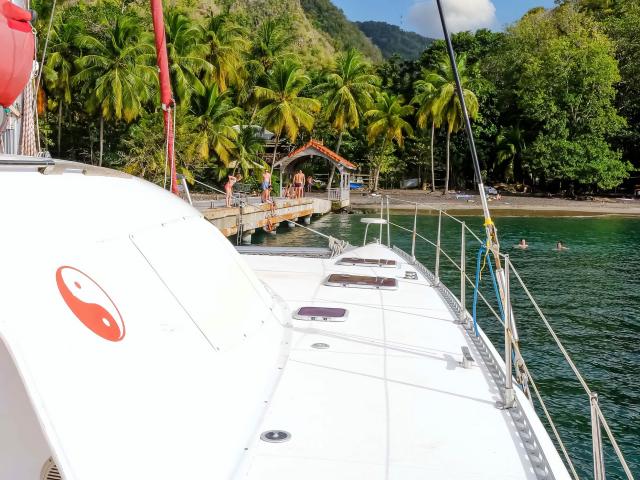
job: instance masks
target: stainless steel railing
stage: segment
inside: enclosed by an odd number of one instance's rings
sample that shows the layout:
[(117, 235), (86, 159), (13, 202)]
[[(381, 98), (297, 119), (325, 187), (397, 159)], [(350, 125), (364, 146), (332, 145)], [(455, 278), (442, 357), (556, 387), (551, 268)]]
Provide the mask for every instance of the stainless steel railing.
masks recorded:
[[(504, 331), (505, 369), (504, 408), (512, 408), (515, 402), (514, 379), (533, 404), (532, 391), (543, 412), (573, 477), (579, 479), (578, 474), (571, 458), (520, 350), (518, 333), (511, 303), (512, 293), (512, 279), (516, 280), (516, 286), (520, 287), (540, 318), (585, 392), (589, 402), (591, 414), (593, 462), (594, 480), (602, 480), (606, 479), (602, 432), (603, 428), (627, 479), (634, 480), (633, 475), (626, 460), (600, 407), (597, 393), (591, 390), (546, 316), (533, 296), (507, 254), (499, 253), (504, 264), (502, 274), (505, 279), (504, 303), (500, 315), (482, 293), (477, 291), (478, 297), (502, 326)], [(432, 205), (385, 196), (380, 203), (380, 217), (384, 218), (383, 211), (386, 206), (387, 234), (387, 245), (391, 245), (390, 226), (411, 234), (411, 257), (415, 262), (416, 243), (418, 238), (435, 248), (435, 259), (434, 270), (435, 286), (439, 285), (443, 257), (460, 273), (460, 298), (456, 298), (462, 322), (468, 325), (469, 313), (466, 308), (466, 287), (468, 282), (474, 290), (476, 285), (466, 272), (466, 240), (468, 234), (477, 241), (479, 247), (486, 244), (465, 222)], [(442, 247), (443, 218), (452, 220), (460, 224), (460, 263), (458, 264)], [(417, 231), (417, 218), (420, 205), (428, 206), (433, 211), (438, 211), (437, 233), (435, 241), (428, 239)], [(414, 205), (413, 229), (410, 229), (391, 221), (390, 201)], [(379, 240), (382, 244), (382, 224)]]

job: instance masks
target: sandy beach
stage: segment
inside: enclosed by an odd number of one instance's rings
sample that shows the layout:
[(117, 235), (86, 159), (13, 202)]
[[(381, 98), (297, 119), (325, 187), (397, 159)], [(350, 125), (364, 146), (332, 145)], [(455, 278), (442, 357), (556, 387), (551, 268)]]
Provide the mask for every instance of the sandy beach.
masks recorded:
[[(562, 198), (537, 196), (520, 194), (506, 194), (499, 200), (491, 197), (489, 205), (493, 214), (497, 216), (602, 216), (606, 215), (627, 216), (640, 216), (640, 200), (632, 199), (597, 197), (587, 200), (571, 200)], [(381, 196), (387, 195), (391, 197), (390, 208), (394, 210), (414, 211), (414, 205), (403, 202), (419, 202), (419, 211), (426, 213), (430, 210), (445, 210), (454, 215), (475, 215), (482, 212), (478, 193), (462, 192), (457, 194), (451, 193), (444, 196), (439, 192), (434, 193), (417, 190), (381, 190), (378, 195), (372, 195), (367, 192), (351, 191), (351, 209), (356, 210), (367, 211), (379, 209)]]

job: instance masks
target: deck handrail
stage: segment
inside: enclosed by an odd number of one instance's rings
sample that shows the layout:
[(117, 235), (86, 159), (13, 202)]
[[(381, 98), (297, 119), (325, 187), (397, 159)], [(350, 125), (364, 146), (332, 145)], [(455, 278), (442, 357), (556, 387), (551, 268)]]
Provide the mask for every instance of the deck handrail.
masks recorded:
[[(411, 257), (415, 261), (415, 239), (420, 239), (436, 249), (435, 272), (436, 286), (439, 280), (440, 260), (441, 254), (461, 275), (461, 286), (469, 283), (475, 289), (475, 284), (463, 268), (465, 250), (461, 247), (462, 257), (459, 265), (441, 246), (442, 218), (448, 218), (460, 224), (463, 233), (460, 238), (464, 241), (465, 233), (469, 233), (481, 246), (486, 244), (466, 223), (433, 204), (410, 201), (391, 196), (385, 195), (388, 225), (410, 234), (412, 238)], [(504, 268), (507, 279), (512, 274), (549, 332), (589, 399), (591, 410), (593, 456), (594, 464), (594, 479), (604, 480), (605, 472), (602, 437), (600, 426), (604, 429), (619, 462), (628, 479), (633, 480), (633, 475), (621, 449), (600, 407), (597, 394), (592, 391), (546, 316), (526, 285), (520, 274), (509, 259), (509, 255), (500, 253), (501, 258), (506, 260)], [(518, 377), (523, 377), (530, 384), (574, 479), (579, 479), (576, 469), (539, 391), (532, 375), (521, 354), (515, 322), (511, 315), (510, 295), (507, 290), (507, 303), (504, 307), (506, 321), (495, 310), (485, 296), (478, 291), (478, 296), (504, 328), (505, 334), (505, 352), (506, 378), (512, 379), (514, 368)], [(433, 241), (417, 232), (417, 217), (420, 205), (438, 213), (437, 240)], [(390, 221), (390, 201), (414, 205), (414, 212), (413, 230)], [(463, 298), (455, 299), (461, 309), (461, 315), (468, 316)], [(381, 212), (385, 207), (385, 202), (381, 200), (380, 206)], [(389, 231), (387, 233), (387, 243), (391, 243)], [(514, 367), (509, 368), (515, 357)], [(505, 390), (505, 401), (507, 393), (508, 386)], [(513, 355), (508, 352), (513, 348)], [(528, 395), (531, 401), (530, 391)]]

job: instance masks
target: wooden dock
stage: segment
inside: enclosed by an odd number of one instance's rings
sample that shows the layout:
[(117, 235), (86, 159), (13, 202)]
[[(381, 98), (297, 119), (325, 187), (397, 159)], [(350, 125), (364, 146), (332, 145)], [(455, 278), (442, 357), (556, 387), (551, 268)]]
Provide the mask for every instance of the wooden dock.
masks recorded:
[(258, 228), (267, 231), (274, 231), (283, 222), (291, 222), (302, 221), (309, 225), (312, 214), (324, 214), (332, 211), (332, 202), (327, 199), (309, 197), (300, 199), (275, 199), (274, 204), (249, 203), (241, 207), (217, 207), (211, 208), (207, 205), (197, 205), (207, 220), (213, 224), (226, 236), (241, 235), (243, 244), (251, 244), (251, 237)]

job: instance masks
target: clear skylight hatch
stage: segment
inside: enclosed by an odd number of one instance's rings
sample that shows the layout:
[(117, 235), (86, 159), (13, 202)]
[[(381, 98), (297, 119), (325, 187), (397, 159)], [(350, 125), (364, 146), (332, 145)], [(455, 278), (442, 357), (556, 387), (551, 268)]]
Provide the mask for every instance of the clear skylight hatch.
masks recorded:
[(342, 274), (332, 274), (325, 280), (324, 285), (329, 286), (353, 288), (364, 288), (375, 289), (394, 290), (398, 288), (397, 279), (393, 278)]

